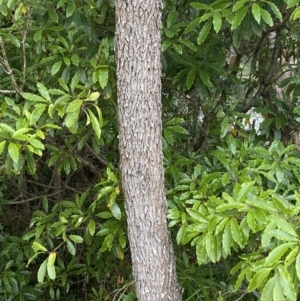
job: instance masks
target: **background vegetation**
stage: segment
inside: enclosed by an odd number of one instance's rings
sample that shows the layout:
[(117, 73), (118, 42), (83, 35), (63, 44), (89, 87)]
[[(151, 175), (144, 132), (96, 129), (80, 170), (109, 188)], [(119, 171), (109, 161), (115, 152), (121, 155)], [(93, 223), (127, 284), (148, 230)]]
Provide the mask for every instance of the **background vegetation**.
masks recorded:
[[(299, 204), (300, 159), (298, 147), (300, 114), (299, 47), (299, 0), (273, 1), (222, 0), (214, 1), (166, 0), (163, 11), (162, 65), (165, 179), (169, 209), (168, 214), (176, 256), (178, 273), (184, 300), (297, 300), (300, 277)], [(38, 1), (1, 0), (0, 5), (0, 180), (0, 300), (135, 300), (130, 254), (126, 236), (126, 223), (118, 162), (116, 72), (114, 56), (114, 0)]]

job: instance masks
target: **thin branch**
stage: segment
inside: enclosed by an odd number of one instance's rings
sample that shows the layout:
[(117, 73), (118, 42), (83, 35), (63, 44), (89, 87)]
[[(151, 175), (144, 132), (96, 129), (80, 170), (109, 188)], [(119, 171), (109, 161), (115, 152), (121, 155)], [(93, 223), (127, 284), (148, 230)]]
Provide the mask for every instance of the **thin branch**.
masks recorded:
[[(18, 204), (30, 202), (44, 197), (51, 197), (61, 193), (63, 191), (58, 191), (56, 192), (51, 194), (45, 195), (36, 196), (34, 197), (19, 201), (8, 201), (8, 203), (1, 204), (4, 205), (18, 205)], [(18, 197), (13, 200), (19, 199), (19, 197)]]
[(86, 146), (88, 149), (93, 155), (95, 157), (103, 164), (107, 166), (107, 164), (108, 164), (106, 160), (99, 155), (87, 144), (86, 145)]
[(1, 35), (0, 37), (0, 48), (2, 52), (3, 57), (3, 61), (2, 64), (6, 67), (2, 69), (9, 75), (13, 86), (16, 93), (20, 94), (22, 92), (17, 84), (8, 60), (6, 53), (5, 47)]

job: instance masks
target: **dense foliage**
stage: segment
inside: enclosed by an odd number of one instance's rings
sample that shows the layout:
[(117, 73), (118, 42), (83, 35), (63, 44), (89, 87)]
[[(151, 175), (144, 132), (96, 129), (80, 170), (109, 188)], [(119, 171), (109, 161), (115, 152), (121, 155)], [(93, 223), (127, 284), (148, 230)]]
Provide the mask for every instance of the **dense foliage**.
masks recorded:
[[(300, 0), (255, 1), (241, 0), (237, 1), (221, 0), (214, 1), (166, 0), (163, 11), (162, 67), (165, 183), (169, 208), (168, 215), (177, 261), (177, 268), (184, 300), (297, 300), (300, 281), (299, 204), (300, 162), (298, 144), (300, 82), (298, 75)], [(0, 145), (1, 160), (0, 177), (0, 300), (134, 300), (135, 296), (126, 231), (126, 222), (120, 178), (118, 150), (116, 76), (114, 54), (114, 0), (38, 1), (1, 0), (0, 5)]]

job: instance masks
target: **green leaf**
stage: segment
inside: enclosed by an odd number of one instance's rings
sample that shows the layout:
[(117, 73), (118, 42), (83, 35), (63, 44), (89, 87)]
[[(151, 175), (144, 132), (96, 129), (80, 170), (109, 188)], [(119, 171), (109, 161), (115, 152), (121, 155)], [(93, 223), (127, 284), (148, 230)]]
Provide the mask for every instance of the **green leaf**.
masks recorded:
[(263, 233), (261, 237), (261, 246), (264, 248), (266, 248), (270, 243), (273, 236), (271, 232), (272, 231), (274, 230), (276, 226), (275, 222), (270, 222), (272, 223), (268, 224)]
[(83, 242), (83, 238), (81, 236), (77, 235), (69, 235), (69, 237), (73, 242), (78, 243), (82, 243)]
[(54, 8), (53, 10), (52, 6), (49, 10), (49, 14), (51, 19), (56, 23), (58, 22), (58, 15), (55, 10)]
[(172, 11), (168, 14), (167, 23), (167, 28), (169, 28), (177, 21), (179, 13), (176, 11)]
[(244, 4), (250, 0), (240, 0), (236, 2), (233, 7), (232, 10), (234, 12), (238, 10), (244, 6), (246, 5)]
[(47, 265), (47, 273), (49, 277), (51, 280), (55, 280), (56, 276), (56, 273), (55, 266), (51, 266)]
[(265, 267), (272, 266), (275, 264), (279, 264), (278, 263), (280, 259), (287, 251), (287, 250), (293, 246), (295, 246), (295, 243), (285, 243), (278, 246), (269, 253), (265, 260)]
[(288, 9), (297, 5), (298, 3), (299, 5), (299, 0), (288, 0), (284, 1), (287, 3), (287, 9)]
[(272, 2), (268, 1), (265, 2), (268, 3), (268, 6), (269, 4), (273, 12), (279, 20), (281, 23), (282, 21), (282, 14), (278, 7)]
[(45, 103), (48, 104), (48, 101), (40, 96), (30, 93), (26, 93), (24, 92), (20, 94), (22, 95), (22, 97), (30, 101), (37, 102)]
[(270, 14), (267, 10), (260, 8), (261, 16), (264, 21), (270, 26), (273, 26), (273, 20)]
[(2, 141), (1, 143), (0, 141), (0, 155), (1, 155), (6, 144), (6, 141)]
[(75, 255), (76, 254), (76, 250), (73, 244), (70, 240), (66, 239), (68, 240), (66, 240), (67, 248), (71, 255)]
[(273, 300), (273, 291), (276, 279), (276, 276), (273, 276), (272, 278), (268, 280), (263, 289), (261, 296), (261, 301), (268, 301)]
[(44, 278), (46, 274), (47, 267), (48, 257), (41, 265), (38, 270), (37, 278), (39, 283), (42, 283), (44, 280)]
[(55, 63), (54, 64), (51, 69), (51, 74), (54, 75), (60, 70), (62, 63), (62, 61), (59, 61)]
[(218, 33), (220, 30), (222, 26), (222, 18), (220, 12), (218, 12), (218, 11), (214, 13), (213, 16), (213, 24), (215, 32)]
[(180, 228), (178, 232), (177, 233), (176, 237), (176, 241), (178, 245), (182, 242), (185, 236), (187, 224), (185, 223), (183, 223)]
[(92, 235), (90, 236), (94, 236), (96, 227), (96, 224), (94, 220), (92, 218), (89, 222), (88, 227), (89, 233)]
[(119, 220), (121, 219), (121, 211), (119, 205), (117, 203), (113, 203), (111, 210), (112, 213), (115, 218)]
[(88, 113), (91, 120), (93, 129), (95, 134), (98, 139), (100, 138), (101, 134), (101, 128), (98, 120), (95, 116), (92, 111), (88, 109)]
[(212, 8), (208, 5), (203, 3), (193, 2), (189, 4), (194, 8), (198, 10), (212, 10)]
[(35, 125), (38, 121), (42, 115), (46, 108), (46, 105), (44, 104), (39, 104), (41, 105), (37, 105), (31, 114), (30, 119), (30, 125)]
[(253, 3), (252, 8), (252, 13), (254, 17), (258, 24), (260, 24), (261, 16), (260, 7), (257, 3)]
[(186, 34), (194, 30), (196, 27), (197, 26), (199, 25), (201, 21), (201, 17), (199, 17), (197, 18), (188, 24), (188, 25), (185, 29), (184, 34)]
[(281, 265), (279, 265), (278, 268), (280, 275), (280, 282), (282, 289), (287, 301), (293, 301), (297, 300), (297, 294), (295, 289), (294, 282), (289, 272)]
[(233, 238), (236, 243), (242, 247), (242, 243), (243, 239), (241, 231), (239, 226), (237, 222), (235, 217), (232, 217), (230, 223), (231, 229), (231, 233)]
[(13, 161), (16, 163), (18, 162), (20, 153), (19, 151), (19, 147), (13, 142), (10, 142), (8, 148), (8, 152)]
[(246, 6), (244, 6), (240, 8), (236, 13), (232, 21), (232, 30), (236, 29), (241, 23), (243, 20), (248, 10), (248, 7)]
[(298, 279), (299, 281), (300, 279), (300, 252), (297, 256), (295, 264), (296, 272)]
[[(212, 21), (207, 21), (209, 22), (206, 22), (200, 31), (199, 35), (197, 39), (197, 43), (200, 45), (205, 41), (212, 27)], [(201, 78), (201, 75), (200, 76)]]
[(263, 268), (256, 272), (254, 276), (252, 278), (248, 286), (248, 291), (251, 292), (257, 288), (259, 288), (263, 285), (270, 273), (273, 269), (271, 268)]
[(100, 98), (100, 93), (98, 92), (92, 92), (88, 97), (86, 100), (90, 101), (94, 101), (98, 100), (99, 96)]
[(44, 246), (37, 242), (33, 242), (31, 247), (33, 248), (35, 252), (41, 251), (46, 252), (48, 251)]
[(243, 200), (249, 195), (253, 188), (254, 184), (254, 182), (246, 182), (241, 185), (241, 189), (238, 194), (237, 199), (236, 197), (237, 202), (241, 202)]
[(174, 140), (172, 134), (166, 129), (163, 130), (164, 137), (170, 145), (173, 145), (174, 144)]
[(196, 245), (196, 251), (197, 261), (198, 265), (200, 265), (206, 262), (207, 254), (206, 255), (206, 250), (204, 240), (202, 237), (201, 239), (199, 239)]
[(74, 1), (70, 1), (70, 2), (67, 7), (66, 12), (66, 16), (67, 18), (73, 15), (74, 12), (76, 8), (76, 3)]
[(68, 106), (66, 111), (67, 113), (72, 112), (78, 111), (80, 108), (83, 102), (81, 99), (76, 99), (72, 101)]
[(44, 98), (49, 102), (51, 102), (51, 99), (48, 91), (45, 86), (41, 83), (37, 83), (37, 87), (39, 91), (43, 98)]
[(65, 120), (65, 122), (66, 126), (70, 129), (76, 122), (77, 124), (79, 114), (79, 110), (78, 110), (74, 112), (67, 113)]
[(232, 223), (228, 222), (225, 227), (224, 230), (222, 238), (222, 243), (224, 252), (228, 255), (230, 253), (230, 249), (233, 243), (232, 235), (231, 230), (231, 224)]
[(45, 149), (44, 145), (38, 140), (33, 138), (29, 138), (28, 141), (33, 147), (40, 149)]
[(198, 211), (194, 209), (186, 208), (187, 212), (191, 217), (197, 221), (201, 222), (199, 223), (203, 223), (207, 224), (208, 223), (208, 219), (203, 214)]
[(186, 80), (186, 84), (187, 90), (191, 90), (190, 89), (192, 86), (194, 82), (195, 78), (195, 69), (191, 69), (188, 74)]
[(50, 252), (50, 255), (49, 253), (48, 259), (47, 266), (51, 266), (50, 267), (54, 266), (54, 265), (56, 258), (56, 252)]
[(207, 72), (203, 70), (199, 70), (199, 75), (201, 80), (205, 85), (209, 87), (213, 87), (213, 85), (210, 80), (210, 78)]
[(100, 85), (103, 90), (107, 85), (108, 81), (109, 70), (108, 67), (99, 67), (99, 79), (98, 77), (99, 83)]

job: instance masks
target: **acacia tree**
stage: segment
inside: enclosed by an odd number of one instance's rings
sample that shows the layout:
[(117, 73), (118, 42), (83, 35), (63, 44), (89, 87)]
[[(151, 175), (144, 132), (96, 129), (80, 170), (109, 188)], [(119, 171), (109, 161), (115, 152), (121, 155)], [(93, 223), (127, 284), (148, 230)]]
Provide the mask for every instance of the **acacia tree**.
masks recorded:
[(128, 1), (118, 0), (116, 6), (117, 22), (116, 26), (117, 76), (119, 115), (119, 131), (122, 177), (122, 182), (125, 198), (129, 236), (138, 300), (181, 300), (181, 295), (176, 275), (175, 262), (166, 221), (166, 203), (164, 191), (164, 186), (162, 146), (161, 93), (161, 67), (160, 58), (161, 8), (162, 4), (160, 0), (150, 1), (151, 0)]

